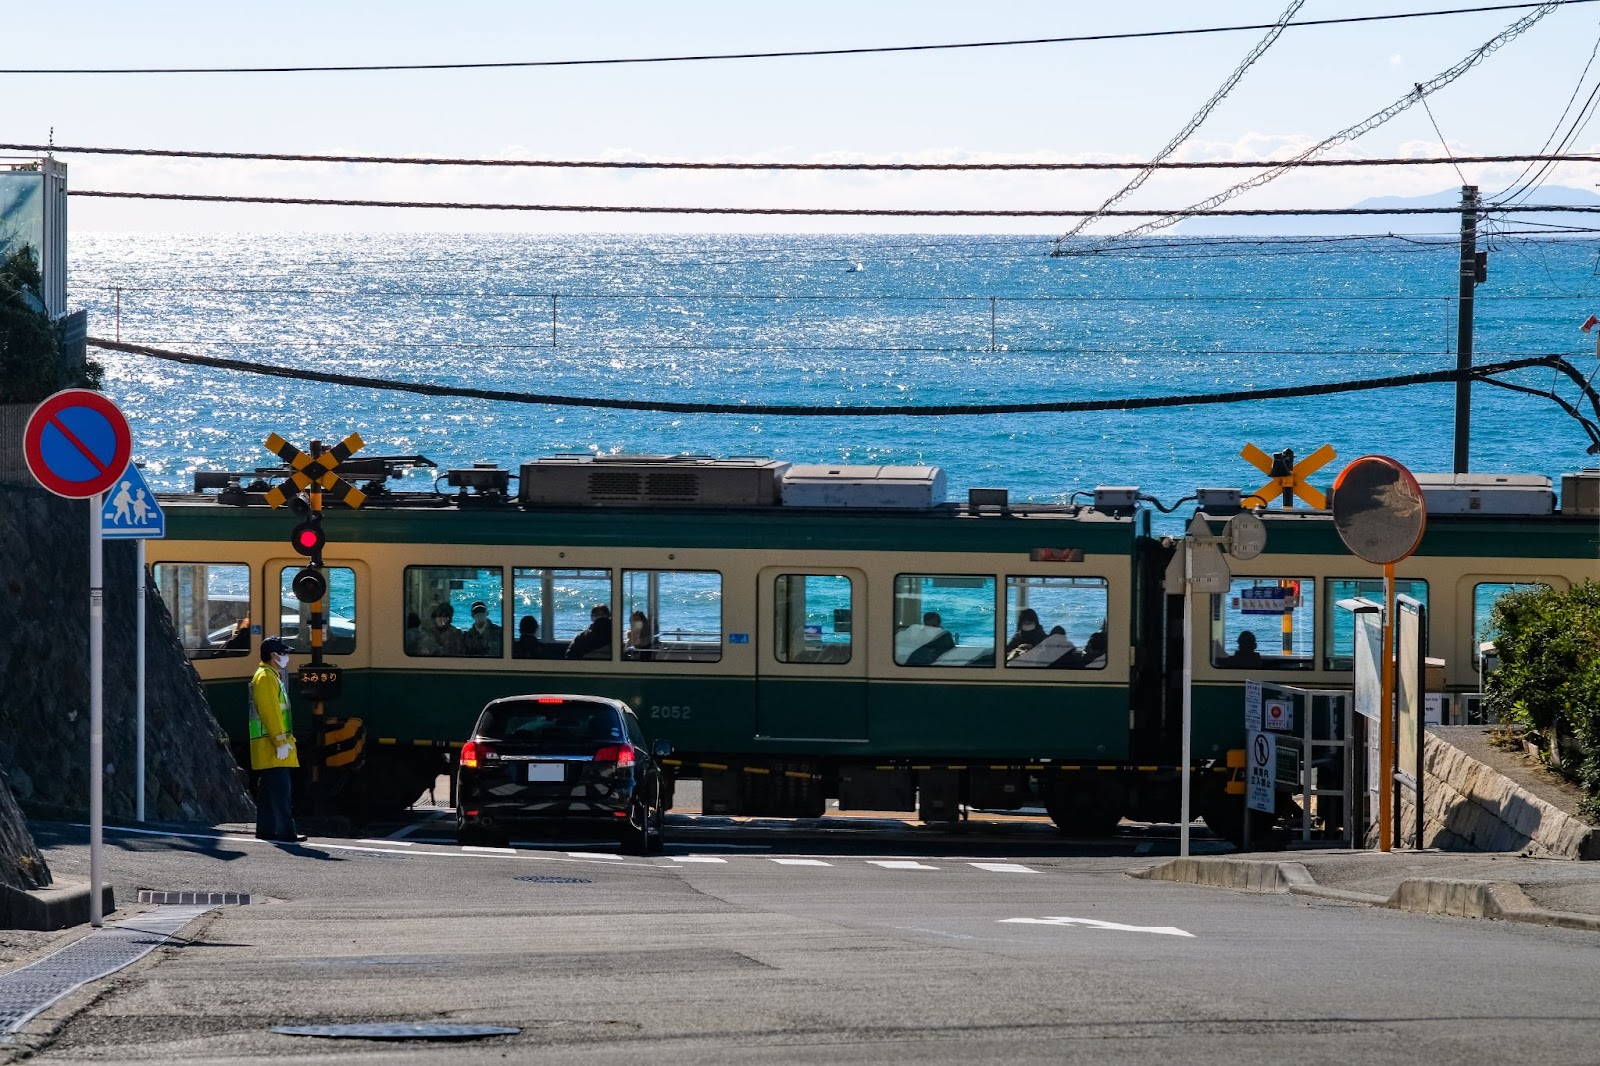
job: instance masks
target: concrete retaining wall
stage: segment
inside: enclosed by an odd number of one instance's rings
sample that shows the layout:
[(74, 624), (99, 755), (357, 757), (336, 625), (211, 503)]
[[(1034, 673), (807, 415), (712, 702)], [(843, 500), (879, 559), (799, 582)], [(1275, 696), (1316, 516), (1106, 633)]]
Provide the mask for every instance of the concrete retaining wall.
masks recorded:
[[(1430, 732), (1424, 746), (1424, 845), (1443, 850), (1526, 853), (1536, 857), (1575, 859), (1600, 859), (1600, 832), (1580, 819), (1535, 796), (1515, 782)], [(1407, 829), (1414, 824), (1414, 808), (1408, 793), (1402, 793), (1401, 822)]]

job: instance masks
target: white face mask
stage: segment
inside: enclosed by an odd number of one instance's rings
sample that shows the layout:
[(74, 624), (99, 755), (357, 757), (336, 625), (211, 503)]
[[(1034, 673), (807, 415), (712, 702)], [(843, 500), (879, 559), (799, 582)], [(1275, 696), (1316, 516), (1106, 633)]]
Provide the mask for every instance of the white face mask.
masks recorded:
[(282, 669), (287, 667), (289, 660), (289, 655), (286, 653), (275, 653), (273, 656), (273, 661), (277, 668)]
[(1031, 632), (1037, 629), (1037, 627), (1030, 623), (1023, 623), (1020, 627), (1022, 631)]

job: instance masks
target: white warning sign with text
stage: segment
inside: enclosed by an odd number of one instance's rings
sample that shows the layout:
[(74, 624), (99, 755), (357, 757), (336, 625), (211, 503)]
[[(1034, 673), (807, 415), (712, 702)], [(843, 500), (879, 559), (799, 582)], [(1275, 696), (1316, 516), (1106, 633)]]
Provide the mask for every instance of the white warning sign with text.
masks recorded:
[(1261, 731), (1251, 731), (1248, 735), (1246, 788), (1247, 808), (1271, 813), (1275, 808), (1274, 785), (1276, 760), (1276, 739), (1272, 734)]

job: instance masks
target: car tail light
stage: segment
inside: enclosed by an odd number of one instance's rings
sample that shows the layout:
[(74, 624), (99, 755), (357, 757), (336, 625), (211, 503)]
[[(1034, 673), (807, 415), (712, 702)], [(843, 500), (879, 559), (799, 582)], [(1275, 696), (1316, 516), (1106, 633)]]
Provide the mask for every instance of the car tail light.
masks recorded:
[(476, 741), (470, 740), (465, 742), (460, 752), (459, 759), (460, 766), (466, 768), (478, 768), (481, 754), (480, 746)]
[(635, 750), (630, 744), (609, 746), (599, 749), (595, 754), (593, 758), (595, 762), (601, 762), (616, 763), (619, 767), (632, 766), (635, 762)]

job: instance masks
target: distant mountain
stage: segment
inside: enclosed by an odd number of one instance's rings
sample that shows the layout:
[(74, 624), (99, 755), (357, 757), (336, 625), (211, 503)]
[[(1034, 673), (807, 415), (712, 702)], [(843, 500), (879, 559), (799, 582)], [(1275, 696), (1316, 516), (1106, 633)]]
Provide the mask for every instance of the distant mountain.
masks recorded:
[[(1191, 219), (1172, 228), (1169, 232), (1184, 236), (1326, 235), (1355, 233), (1448, 234), (1459, 232), (1459, 216), (1451, 214), (1416, 215), (1235, 217)], [(1514, 228), (1540, 229), (1583, 227), (1600, 229), (1600, 213), (1550, 212), (1503, 215)], [(1352, 206), (1356, 208), (1459, 208), (1461, 194), (1458, 187), (1437, 193), (1412, 197), (1387, 196), (1366, 199)], [(1587, 206), (1600, 207), (1600, 195), (1593, 190), (1558, 186), (1543, 186), (1517, 200), (1524, 205)], [(1479, 190), (1484, 195), (1499, 192), (1498, 188)]]

